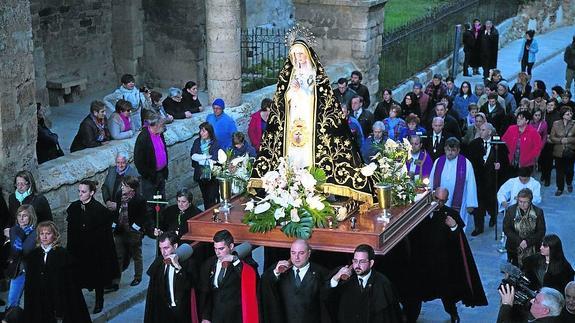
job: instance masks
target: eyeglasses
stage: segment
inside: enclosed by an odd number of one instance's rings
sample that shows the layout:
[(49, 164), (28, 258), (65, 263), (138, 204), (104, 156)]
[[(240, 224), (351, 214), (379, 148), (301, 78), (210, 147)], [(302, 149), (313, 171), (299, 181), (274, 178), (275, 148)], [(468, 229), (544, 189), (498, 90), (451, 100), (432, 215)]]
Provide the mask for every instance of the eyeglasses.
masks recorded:
[(370, 262), (369, 261), (368, 259), (363, 259), (359, 260), (357, 259), (353, 259), (352, 262), (354, 264), (359, 264), (364, 265)]

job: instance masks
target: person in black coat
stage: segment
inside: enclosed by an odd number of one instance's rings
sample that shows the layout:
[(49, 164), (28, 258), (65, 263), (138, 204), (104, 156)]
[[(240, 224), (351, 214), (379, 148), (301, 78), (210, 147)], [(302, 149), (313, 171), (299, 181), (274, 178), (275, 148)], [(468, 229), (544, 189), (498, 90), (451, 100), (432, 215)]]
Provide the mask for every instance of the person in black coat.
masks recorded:
[(16, 212), (19, 207), (24, 204), (29, 204), (33, 206), (37, 217), (38, 222), (51, 221), (53, 218), (50, 206), (46, 198), (41, 194), (39, 194), (33, 175), (28, 170), (24, 170), (17, 173), (14, 179), (15, 192), (9, 196), (9, 201), (8, 201), (10, 216), (7, 227), (14, 225), (15, 221)]
[(355, 95), (351, 100), (351, 105), (353, 112), (353, 116), (357, 119), (361, 126), (364, 138), (367, 138), (371, 134), (372, 126), (374, 122), (374, 115), (364, 106), (363, 97), (359, 96), (360, 95)]
[(434, 161), (441, 156), (444, 155), (444, 151), (445, 141), (449, 138), (454, 136), (450, 133), (444, 131), (444, 120), (440, 117), (435, 117), (432, 122), (432, 130), (429, 135), (425, 138), (423, 143), (426, 151), (428, 152), (433, 162)]
[(169, 89), (169, 96), (163, 100), (162, 105), (166, 113), (173, 116), (174, 119), (184, 119), (192, 117), (192, 113), (186, 103), (183, 99), (182, 92), (183, 91), (178, 88), (173, 87)]
[(71, 203), (67, 210), (67, 248), (70, 255), (77, 264), (81, 274), (78, 281), (80, 288), (95, 289), (96, 299), (93, 314), (102, 312), (104, 300), (103, 293), (104, 286), (108, 286), (119, 271), (112, 231), (112, 217), (108, 209), (93, 197), (96, 191), (97, 183), (87, 180), (82, 180), (79, 185), (79, 200)]
[(549, 287), (557, 290), (563, 293), (567, 284), (574, 280), (574, 271), (564, 254), (561, 240), (558, 236), (554, 234), (544, 236), (540, 249), (540, 253), (525, 258), (523, 267), (522, 269), (526, 276), (531, 282), (530, 286), (532, 290), (538, 290), (543, 287)]
[(213, 127), (209, 122), (204, 122), (199, 125), (199, 138), (195, 139), (190, 152), (194, 173), (193, 177), (196, 182), (198, 182), (202, 196), (205, 210), (206, 210), (219, 202), (219, 188), (217, 179), (212, 176), (210, 163), (217, 160), (219, 145), (215, 136)]
[[(382, 121), (389, 116), (389, 112), (391, 108), (394, 104), (399, 106), (399, 103), (394, 100), (392, 96), (392, 91), (389, 89), (382, 89), (382, 100), (376, 106), (374, 110), (374, 121)], [(418, 105), (419, 107), (419, 100), (417, 100)]]
[(204, 262), (200, 272), (200, 302), (198, 307), (200, 311), (200, 319), (209, 321), (213, 323), (249, 323), (259, 318), (256, 290), (257, 286), (257, 264), (251, 260), (241, 261), (233, 251), (234, 247), (234, 239), (228, 230), (220, 230), (213, 237), (215, 255)]
[(159, 226), (154, 231), (156, 236), (160, 236), (163, 232), (174, 231), (179, 239), (188, 232), (187, 220), (202, 212), (202, 211), (193, 204), (193, 198), (192, 191), (182, 187), (176, 194), (177, 201), (177, 205), (170, 206), (163, 211), (160, 217)]
[[(520, 190), (517, 196), (517, 203), (511, 206), (506, 210), (503, 222), (503, 231), (507, 238), (505, 248), (506, 246), (508, 261), (516, 266), (522, 267), (523, 259), (531, 255), (536, 254), (545, 235), (546, 229), (544, 214), (543, 210), (532, 204), (533, 194), (530, 189), (525, 188)], [(520, 232), (515, 228), (521, 228)]]
[(114, 282), (116, 290), (121, 279), (121, 274), (129, 264), (130, 256), (134, 262), (134, 277), (129, 286), (137, 286), (141, 282), (143, 270), (142, 247), (142, 240), (145, 233), (152, 238), (155, 238), (152, 233), (152, 224), (151, 219), (146, 212), (147, 207), (146, 201), (139, 193), (139, 181), (137, 177), (127, 176), (122, 178), (121, 186), (121, 190), (116, 196), (115, 201), (117, 208), (112, 214), (113, 218), (114, 238), (120, 271), (118, 276)]
[(484, 219), (487, 212), (490, 216), (489, 227), (496, 225), (498, 212), (497, 193), (500, 187), (506, 180), (505, 174), (509, 164), (507, 146), (503, 143), (499, 144), (492, 142), (491, 138), (495, 133), (495, 129), (491, 123), (484, 123), (480, 128), (480, 137), (471, 141), (468, 147), (467, 152), (468, 158), (472, 164), (474, 169), (477, 187), (478, 201), (478, 206), (474, 213), (475, 226), (471, 235), (476, 236), (484, 232)]
[(198, 87), (196, 83), (192, 81), (188, 81), (182, 90), (182, 100), (187, 111), (194, 113), (200, 112), (204, 111), (204, 110), (198, 96)]
[(43, 109), (41, 103), (37, 103), (37, 108), (38, 134), (36, 144), (36, 150), (37, 154), (38, 164), (41, 164), (45, 162), (56, 158), (64, 155), (60, 147), (57, 134), (52, 132), (48, 127), (45, 122)]
[(109, 210), (114, 212), (117, 208), (117, 205), (115, 201), (115, 198), (120, 191), (122, 178), (126, 176), (130, 176), (139, 177), (137, 170), (129, 164), (129, 158), (127, 154), (123, 152), (119, 152), (116, 156), (115, 161), (115, 166), (111, 166), (109, 169), (101, 189), (102, 193), (102, 199)]
[(464, 231), (464, 224), (458, 212), (449, 207), (445, 206), (449, 193), (447, 189), (439, 187), (435, 191), (435, 196), (438, 206), (431, 217), (427, 217), (410, 233), (413, 263), (406, 269), (409, 280), (410, 295), (404, 303), (408, 322), (415, 322), (420, 313), (422, 301), (428, 301), (439, 298), (441, 299), (445, 310), (451, 317), (451, 322), (459, 322), (459, 318), (456, 304), (460, 301), (466, 306), (487, 306), (487, 301), (473, 255), (467, 241)]
[(112, 139), (108, 128), (108, 124), (106, 116), (106, 107), (104, 103), (100, 101), (93, 101), (90, 106), (90, 113), (81, 123), (78, 132), (74, 138), (69, 151), (73, 152), (88, 148), (97, 147), (107, 143)]
[(305, 240), (298, 239), (292, 243), (290, 251), (290, 260), (281, 260), (264, 272), (261, 282), (261, 299), (262, 321), (268, 323), (323, 323), (331, 321), (327, 310), (326, 303), (328, 295), (328, 284), (329, 278), (325, 269), (318, 264), (310, 262), (311, 248)]
[(495, 27), (491, 21), (487, 20), (481, 31), (480, 44), (481, 61), (483, 70), (483, 75), (485, 79), (489, 77), (490, 69), (494, 69), (497, 68), (498, 51), (499, 39), (499, 35), (498, 31)]
[(166, 141), (163, 133), (165, 129), (165, 119), (156, 115), (149, 121), (148, 127), (143, 127), (136, 140), (134, 148), (134, 163), (138, 172), (141, 177), (141, 193), (145, 200), (151, 200), (153, 196), (158, 193), (165, 197), (165, 183), (169, 175), (169, 170), (168, 165), (169, 161)]
[(38, 224), (37, 231), (38, 246), (26, 256), (27, 268), (24, 295), (24, 322), (33, 323), (56, 323), (58, 318), (70, 323), (77, 323), (92, 322), (81, 290), (76, 279), (78, 273), (71, 257), (65, 248), (60, 246), (60, 235), (54, 223), (49, 221)]
[(155, 259), (147, 271), (150, 278), (146, 299), (144, 321), (146, 323), (161, 323), (165, 322), (184, 323), (193, 322), (192, 317), (197, 320), (197, 314), (195, 294), (195, 287), (197, 283), (197, 271), (193, 258), (183, 259), (179, 259), (175, 252), (179, 244), (177, 235), (173, 232), (169, 231), (164, 233), (158, 238), (161, 255)]
[(402, 322), (401, 313), (397, 295), (391, 282), (382, 274), (373, 269), (375, 254), (371, 246), (363, 244), (356, 247), (351, 265), (340, 268), (338, 272), (332, 276), (330, 282), (329, 303), (333, 306), (330, 310), (334, 322), (343, 323), (351, 322), (358, 323), (393, 322)]
[(467, 23), (464, 24), (465, 28), (462, 35), (462, 41), (464, 52), (463, 72), (463, 76), (470, 76), (469, 71), (469, 66), (471, 65), (472, 61), (473, 52), (476, 46), (475, 41), (474, 35), (470, 25)]
[(488, 95), (488, 101), (480, 107), (480, 112), (484, 113), (487, 119), (487, 122), (491, 123), (495, 127), (497, 134), (503, 134), (505, 129), (506, 123), (506, 117), (505, 108), (501, 106), (497, 99), (498, 97), (497, 93), (493, 92)]

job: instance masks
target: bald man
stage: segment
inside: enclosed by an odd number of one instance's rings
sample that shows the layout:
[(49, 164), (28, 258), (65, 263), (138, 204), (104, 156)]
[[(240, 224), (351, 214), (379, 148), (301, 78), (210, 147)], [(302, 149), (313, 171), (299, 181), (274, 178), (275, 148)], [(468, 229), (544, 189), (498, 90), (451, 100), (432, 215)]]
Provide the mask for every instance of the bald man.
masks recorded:
[(325, 301), (329, 278), (324, 268), (309, 261), (312, 251), (308, 243), (304, 240), (298, 239), (293, 242), (290, 249), (290, 260), (280, 260), (263, 274), (261, 282), (262, 312), (262, 321), (268, 323), (312, 323), (329, 322), (324, 300)]
[(559, 318), (561, 322), (575, 322), (575, 281), (571, 281), (566, 285), (565, 290), (565, 306), (563, 309)]

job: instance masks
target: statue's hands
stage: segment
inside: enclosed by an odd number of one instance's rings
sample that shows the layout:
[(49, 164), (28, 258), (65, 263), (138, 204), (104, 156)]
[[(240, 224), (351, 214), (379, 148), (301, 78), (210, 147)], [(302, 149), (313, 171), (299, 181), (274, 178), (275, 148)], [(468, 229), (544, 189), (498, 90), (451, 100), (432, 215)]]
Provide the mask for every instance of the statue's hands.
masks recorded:
[(291, 89), (295, 91), (298, 91), (300, 88), (301, 87), (299, 81), (298, 81), (295, 79), (293, 79), (291, 83)]

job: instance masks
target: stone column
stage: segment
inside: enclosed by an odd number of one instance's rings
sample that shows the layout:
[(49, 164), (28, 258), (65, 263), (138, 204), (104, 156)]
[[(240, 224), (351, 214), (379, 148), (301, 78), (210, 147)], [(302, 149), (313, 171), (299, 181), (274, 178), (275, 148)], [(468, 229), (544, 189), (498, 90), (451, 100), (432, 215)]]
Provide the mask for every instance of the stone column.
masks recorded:
[(368, 87), (373, 97), (378, 91), (379, 60), (381, 53), (384, 16), (384, 6), (388, 0), (293, 0), (295, 7), (295, 21), (311, 29), (318, 41), (318, 48), (315, 48), (324, 66), (337, 62), (346, 61), (352, 61), (364, 75), (362, 83)]
[(115, 81), (119, 84), (120, 77), (124, 74), (131, 74), (135, 76), (138, 85), (142, 85), (142, 77), (140, 69), (140, 61), (143, 56), (144, 50), (143, 42), (144, 32), (143, 26), (144, 16), (142, 6), (142, 0), (125, 0), (121, 1), (112, 1), (112, 46), (114, 66), (117, 77)]
[(241, 104), (241, 67), (240, 44), (240, 35), (241, 19), (240, 0), (206, 0), (206, 36), (207, 58), (207, 85), (210, 104), (217, 97), (223, 98), (227, 106), (236, 106)]
[(37, 135), (37, 123), (35, 101), (35, 86), (33, 56), (33, 48), (30, 4), (28, 0), (1, 0), (0, 5), (0, 175), (0, 184), (7, 190), (12, 191), (12, 179), (16, 172), (23, 169), (34, 171), (37, 167), (35, 151), (35, 146)]

